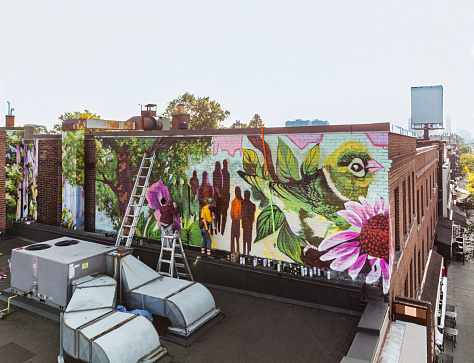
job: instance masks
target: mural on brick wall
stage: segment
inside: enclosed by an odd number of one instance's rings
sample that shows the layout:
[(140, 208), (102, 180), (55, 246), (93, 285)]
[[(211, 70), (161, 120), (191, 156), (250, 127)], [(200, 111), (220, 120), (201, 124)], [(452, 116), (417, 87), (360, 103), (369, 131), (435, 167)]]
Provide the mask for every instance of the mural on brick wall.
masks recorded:
[(199, 214), (207, 198), (215, 199), (214, 219), (212, 235), (213, 248), (325, 268), (343, 272), (352, 278), (362, 277), (369, 283), (382, 281), (384, 292), (388, 291), (392, 262), (388, 193), (388, 171), (390, 167), (387, 152), (388, 134), (312, 134), (308, 135), (267, 135), (264, 140), (261, 135), (218, 136), (195, 138), (97, 138), (96, 229), (117, 231), (126, 208), (143, 153), (156, 154), (156, 160), (146, 197), (148, 203), (141, 214), (136, 236), (159, 240), (160, 201), (163, 196), (178, 204), (178, 213), (174, 222), (175, 229), (180, 230), (183, 242), (197, 246), (201, 245), (201, 234), (198, 226)]
[(84, 169), (85, 165), (84, 158), (84, 130), (67, 131), (62, 133), (62, 226), (73, 229), (81, 229), (84, 225)]
[(37, 204), (36, 200), (37, 194), (36, 184), (37, 170), (37, 142), (25, 143), (23, 137), (24, 131), (6, 131), (6, 182), (5, 186), (6, 192), (6, 221), (21, 220), (36, 220), (37, 216)]

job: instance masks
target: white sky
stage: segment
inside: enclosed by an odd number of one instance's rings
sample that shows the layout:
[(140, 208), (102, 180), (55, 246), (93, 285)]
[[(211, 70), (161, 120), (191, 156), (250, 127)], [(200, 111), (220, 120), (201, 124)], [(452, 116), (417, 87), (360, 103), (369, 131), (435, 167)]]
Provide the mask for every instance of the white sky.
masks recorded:
[(62, 113), (88, 109), (106, 119), (125, 120), (140, 113), (138, 104), (156, 103), (160, 114), (169, 101), (187, 91), (199, 96), (210, 96), (231, 112), (227, 125), (238, 119), (247, 123), (255, 113), (259, 113), (267, 126), (284, 126), (284, 121), (299, 118), (328, 120), (332, 124), (391, 122), (406, 128), (410, 112), (410, 90), (411, 86), (444, 85), (444, 114), (451, 114), (452, 130), (467, 129), (474, 135), (474, 1), (440, 0), (395, 1), (335, 0), (286, 1), (280, 0), (265, 1), (187, 0), (176, 1), (62, 0), (0, 0), (0, 126), (4, 126), (4, 116), (7, 112), (7, 100), (15, 108), (16, 124), (35, 123), (52, 127)]

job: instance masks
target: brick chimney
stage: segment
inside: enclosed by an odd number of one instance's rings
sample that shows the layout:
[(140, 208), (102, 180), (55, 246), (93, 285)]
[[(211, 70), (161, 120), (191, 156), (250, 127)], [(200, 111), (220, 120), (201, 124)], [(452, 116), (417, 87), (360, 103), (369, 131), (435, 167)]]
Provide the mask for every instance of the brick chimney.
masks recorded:
[(190, 114), (185, 113), (184, 107), (184, 103), (183, 102), (179, 102), (177, 106), (177, 112), (178, 113), (170, 115), (172, 116), (172, 125), (171, 129), (173, 130), (184, 129), (189, 129), (190, 119)]
[(13, 115), (6, 115), (6, 127), (14, 127), (14, 122), (15, 116)]

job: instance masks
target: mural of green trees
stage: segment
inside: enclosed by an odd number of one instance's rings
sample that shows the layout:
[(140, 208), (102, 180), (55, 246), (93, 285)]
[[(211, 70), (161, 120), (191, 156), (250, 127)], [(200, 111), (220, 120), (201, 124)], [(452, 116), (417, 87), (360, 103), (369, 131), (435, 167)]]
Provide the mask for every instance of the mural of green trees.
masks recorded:
[[(106, 214), (113, 224), (114, 230), (118, 230), (122, 219), (125, 212), (142, 158), (145, 153), (150, 157), (153, 153), (157, 156), (149, 182), (151, 186), (161, 181), (163, 188), (166, 187), (172, 201), (177, 203), (182, 226), (182, 238), (186, 243), (187, 236), (196, 235), (191, 233), (196, 227), (191, 225), (197, 220), (200, 205), (192, 198), (190, 192), (189, 179), (186, 173), (191, 161), (200, 162), (205, 157), (210, 155), (211, 145), (211, 138), (207, 137), (192, 139), (164, 138), (140, 138), (128, 137), (126, 138), (96, 138), (96, 203), (99, 214), (97, 218), (101, 219), (101, 214)], [(157, 205), (147, 207), (140, 218), (137, 230), (137, 235), (155, 239), (160, 239), (159, 225), (154, 212), (159, 205), (159, 200)], [(100, 225), (101, 221), (97, 219), (96, 223)]]

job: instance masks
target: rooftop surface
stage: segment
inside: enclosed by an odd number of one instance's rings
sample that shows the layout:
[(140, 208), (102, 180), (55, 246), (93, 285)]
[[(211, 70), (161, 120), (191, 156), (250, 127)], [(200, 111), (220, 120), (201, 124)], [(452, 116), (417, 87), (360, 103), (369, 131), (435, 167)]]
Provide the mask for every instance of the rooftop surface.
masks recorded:
[[(216, 289), (209, 288), (224, 317), (220, 322), (187, 347), (161, 339), (161, 344), (168, 349), (168, 355), (162, 358), (159, 362), (329, 362), (339, 362), (347, 353), (355, 336), (359, 318), (351, 316), (322, 311), (307, 307), (298, 306)], [(45, 318), (14, 306), (10, 315), (0, 321), (0, 356), (2, 362), (55, 362), (59, 352), (59, 323)], [(7, 266), (12, 249), (28, 244), (18, 239), (0, 241), (0, 271)], [(9, 287), (10, 273), (7, 279), (0, 279), (0, 291)], [(0, 301), (0, 309), (6, 308), (6, 304)], [(66, 362), (79, 362), (67, 358)]]

